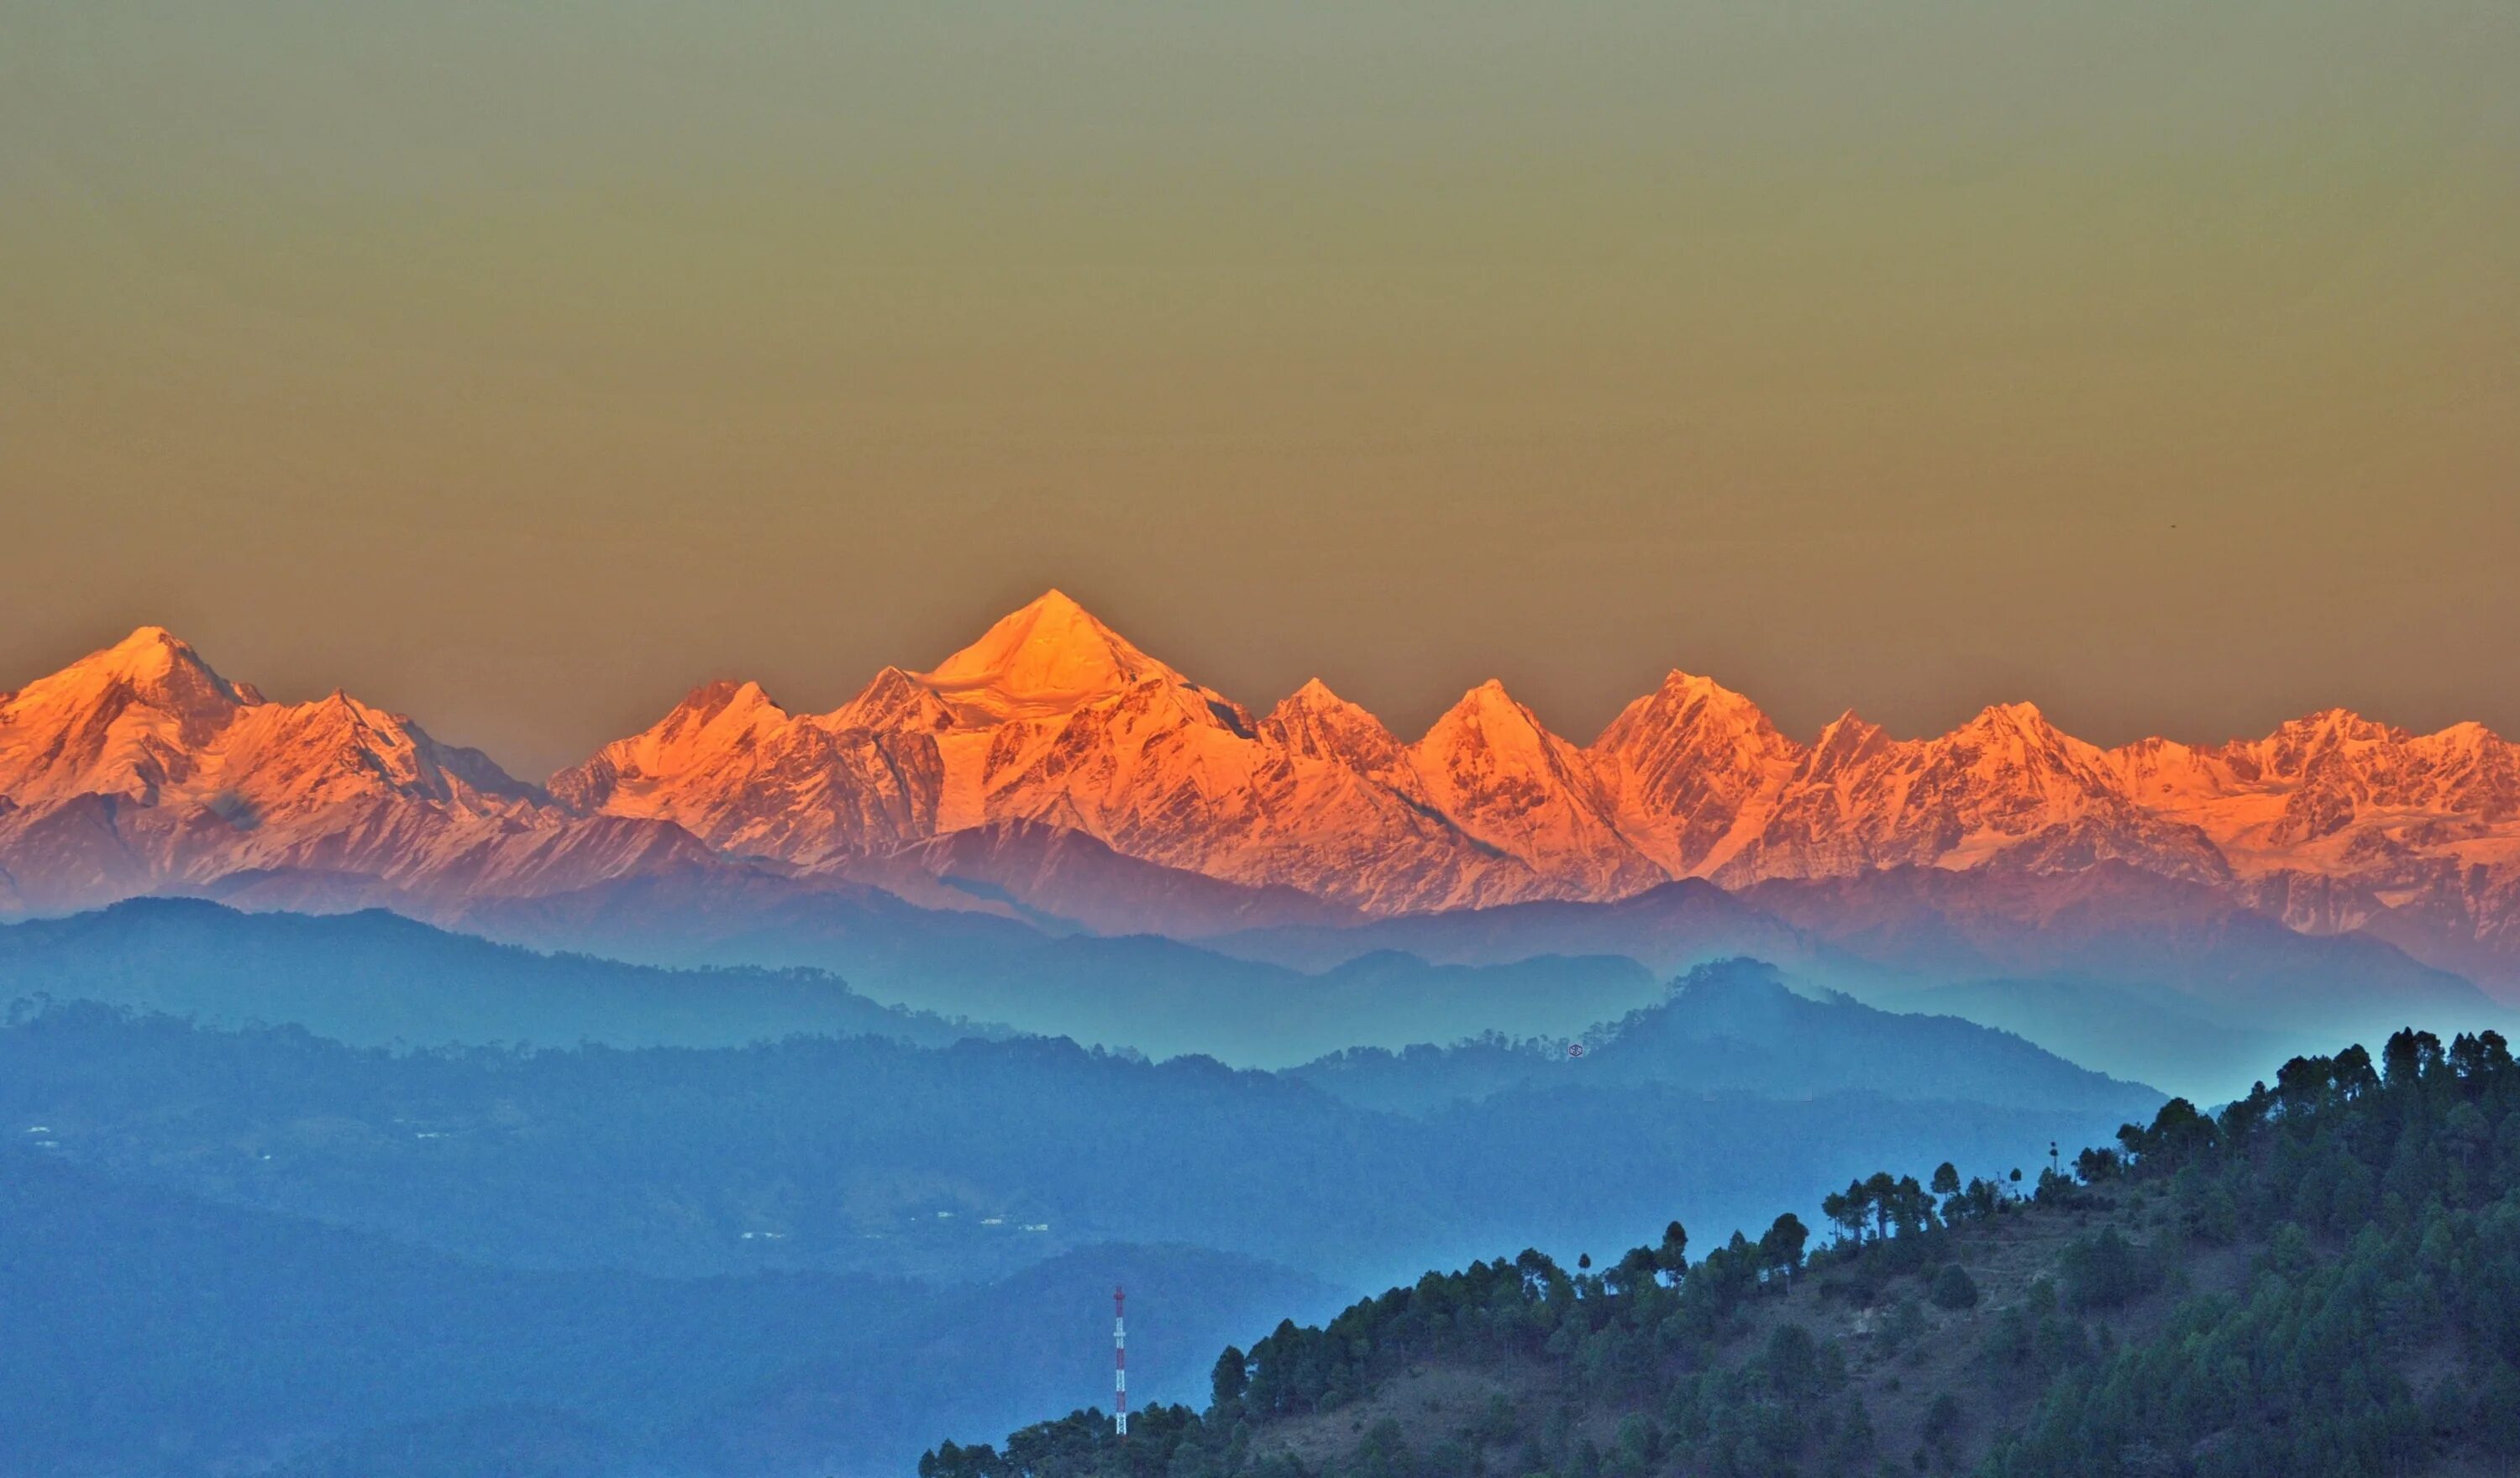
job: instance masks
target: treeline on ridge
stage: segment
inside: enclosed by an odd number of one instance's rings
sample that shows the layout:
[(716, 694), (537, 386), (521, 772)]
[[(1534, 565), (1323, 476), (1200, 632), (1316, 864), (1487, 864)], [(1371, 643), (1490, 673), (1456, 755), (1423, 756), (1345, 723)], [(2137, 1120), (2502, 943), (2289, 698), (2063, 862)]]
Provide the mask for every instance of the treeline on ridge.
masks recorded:
[[(2362, 1048), (2286, 1062), (2274, 1080), (2210, 1115), (2182, 1098), (2022, 1185), (1870, 1176), (1826, 1198), (1823, 1245), (1789, 1212), (1755, 1240), (1739, 1233), (1692, 1263), (1680, 1225), (1600, 1268), (1564, 1268), (1534, 1250), (1425, 1277), (1355, 1305), (1319, 1328), (1288, 1323), (1218, 1361), (1205, 1410), (1166, 1405), (1134, 1415), (1125, 1441), (1092, 1409), (1015, 1432), (1001, 1445), (936, 1447), (919, 1465), (922, 1478), (1647, 1478), (1651, 1475), (1959, 1472), (2013, 1478), (2093, 1474), (2369, 1478), (2443, 1469), (2520, 1450), (2520, 1069), (2497, 1032), (2440, 1038), (2408, 1029), (2390, 1038), (2377, 1061)], [(1474, 1372), (1487, 1396), (1433, 1419), (1429, 1372)]]

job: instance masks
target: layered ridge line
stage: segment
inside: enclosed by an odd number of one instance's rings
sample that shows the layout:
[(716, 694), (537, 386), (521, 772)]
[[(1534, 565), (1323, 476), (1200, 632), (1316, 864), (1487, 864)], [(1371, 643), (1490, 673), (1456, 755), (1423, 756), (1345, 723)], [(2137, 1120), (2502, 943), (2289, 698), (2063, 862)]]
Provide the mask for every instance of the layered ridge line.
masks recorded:
[(831, 713), (791, 713), (749, 681), (702, 686), (656, 722), (535, 786), (346, 694), (287, 705), (220, 675), (181, 639), (153, 626), (0, 698), (0, 908), (69, 908), (246, 874), (328, 879), (424, 901), (515, 896), (665, 869), (737, 865), (806, 878), (901, 880), (1006, 849), (941, 846), (959, 833), (1081, 834), (1112, 857), (1248, 889), (1297, 893), (1364, 916), (1420, 913), (1539, 900), (1609, 902), (1690, 877), (1732, 888), (1908, 869), (2070, 873), (2111, 864), (2214, 889), (2307, 933), (2367, 930), (2454, 968), (2520, 959), (2520, 753), (2480, 724), (2417, 736), (2336, 709), (2290, 722), (2265, 738), (2205, 746), (2153, 739), (2105, 749), (2064, 733), (2028, 702), (1992, 706), (1945, 736), (1901, 740), (1850, 712), (1805, 743), (1781, 733), (1749, 697), (1678, 670), (1583, 745), (1553, 734), (1497, 682), (1475, 687), (1413, 742), (1316, 680), (1260, 716), (1146, 652), (1054, 590), (927, 670), (886, 668)]

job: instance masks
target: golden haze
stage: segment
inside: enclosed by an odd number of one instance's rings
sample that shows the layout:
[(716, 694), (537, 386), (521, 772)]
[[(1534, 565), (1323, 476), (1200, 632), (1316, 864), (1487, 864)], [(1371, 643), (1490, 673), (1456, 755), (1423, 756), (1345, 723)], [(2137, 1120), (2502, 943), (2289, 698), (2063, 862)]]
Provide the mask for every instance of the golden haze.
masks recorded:
[(746, 4), (461, 13), (358, 4), (286, 11), (6, 6), (0, 19), (0, 497), (11, 559), (0, 606), (0, 681), (21, 682), (150, 619), (175, 627), (289, 696), (348, 685), (535, 775), (645, 721), (669, 694), (708, 675), (761, 676), (791, 706), (829, 708), (884, 662), (933, 662), (983, 613), (1060, 583), (1172, 663), (1259, 707), (1316, 672), (1409, 733), (1490, 675), (1580, 739), (1673, 664), (1722, 677), (1801, 737), (1849, 704), (1906, 734), (1941, 732), (1991, 699), (2033, 696), (2078, 734), (2222, 739), (2334, 702), (2421, 730), (2471, 717), (2519, 733), (2520, 445), (2520, 16), (2481, 4), (2040, 7), (1906, 1), (1884, 6), (1327, 7), (972, 6), (875, 19)]

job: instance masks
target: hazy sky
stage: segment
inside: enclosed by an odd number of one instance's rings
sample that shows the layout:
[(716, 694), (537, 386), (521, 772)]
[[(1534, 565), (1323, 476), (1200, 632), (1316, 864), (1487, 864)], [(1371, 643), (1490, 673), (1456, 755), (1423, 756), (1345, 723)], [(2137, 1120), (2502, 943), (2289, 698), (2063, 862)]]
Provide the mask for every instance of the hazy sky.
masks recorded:
[(1676, 664), (1745, 690), (1798, 734), (1850, 705), (1905, 734), (1941, 730), (1991, 699), (2030, 696), (2088, 737), (2226, 738), (2329, 702), (2420, 728), (2474, 716), (2520, 736), (2520, 15), (2510, 0), (1437, 4), (0, 4), (0, 688), (155, 620), (281, 697), (346, 687), (536, 775), (648, 720), (701, 678), (757, 675), (790, 706), (830, 707), (886, 661), (924, 667), (1046, 586), (1062, 586), (1156, 654), (1258, 707), (1317, 673), (1407, 733), (1492, 674), (1579, 740)]

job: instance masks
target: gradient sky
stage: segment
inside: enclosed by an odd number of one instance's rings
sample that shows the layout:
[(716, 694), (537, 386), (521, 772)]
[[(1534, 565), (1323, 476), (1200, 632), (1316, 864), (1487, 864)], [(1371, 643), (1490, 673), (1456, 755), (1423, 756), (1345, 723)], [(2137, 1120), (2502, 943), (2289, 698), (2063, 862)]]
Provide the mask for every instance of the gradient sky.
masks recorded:
[(1988, 700), (2029, 696), (2087, 737), (2225, 739), (2331, 702), (2422, 729), (2472, 716), (2520, 736), (2520, 19), (2510, 0), (1433, 4), (994, 4), (74, 5), (0, 2), (0, 687), (155, 620), (280, 697), (347, 687), (534, 776), (639, 726), (701, 678), (756, 675), (790, 706), (830, 707), (886, 661), (923, 667), (1054, 583), (1192, 676), (1262, 707), (1315, 673), (1410, 733), (1492, 674), (1579, 740), (1676, 664), (1746, 691), (1798, 735), (1850, 705), (1905, 734), (1943, 730)]

